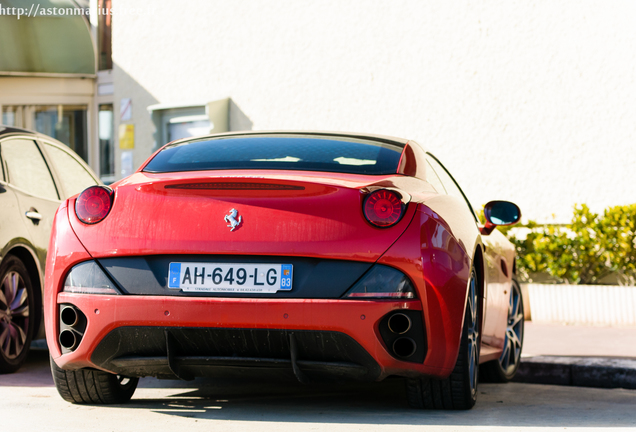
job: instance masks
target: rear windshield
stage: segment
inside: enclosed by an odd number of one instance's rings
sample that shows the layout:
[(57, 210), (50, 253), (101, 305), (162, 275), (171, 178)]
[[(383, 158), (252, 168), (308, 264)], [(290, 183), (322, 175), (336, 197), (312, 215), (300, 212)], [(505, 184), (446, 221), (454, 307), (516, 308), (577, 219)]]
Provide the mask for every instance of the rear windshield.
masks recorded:
[(194, 141), (167, 146), (148, 163), (143, 171), (156, 173), (186, 171), (237, 169), (270, 169), (316, 171), (377, 175), (393, 174), (397, 172), (403, 145), (360, 140), (350, 140), (323, 138), (253, 136), (251, 137), (233, 137)]

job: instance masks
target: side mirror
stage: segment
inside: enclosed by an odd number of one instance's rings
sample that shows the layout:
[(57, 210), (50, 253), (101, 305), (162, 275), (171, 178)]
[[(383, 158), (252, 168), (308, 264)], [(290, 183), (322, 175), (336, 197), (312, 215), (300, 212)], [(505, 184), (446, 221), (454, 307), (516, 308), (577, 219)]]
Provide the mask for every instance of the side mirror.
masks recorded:
[(480, 228), (480, 232), (484, 235), (488, 235), (498, 226), (503, 226), (512, 225), (518, 222), (521, 217), (521, 212), (518, 206), (512, 202), (504, 201), (489, 201), (484, 208), (484, 215), (486, 220), (486, 224)]

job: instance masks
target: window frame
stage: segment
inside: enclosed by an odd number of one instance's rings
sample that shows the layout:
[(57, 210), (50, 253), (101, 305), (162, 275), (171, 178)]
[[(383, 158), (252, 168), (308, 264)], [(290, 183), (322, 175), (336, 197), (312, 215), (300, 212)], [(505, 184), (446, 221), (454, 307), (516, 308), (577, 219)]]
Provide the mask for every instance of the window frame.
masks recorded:
[(36, 148), (40, 154), (44, 163), (47, 168), (57, 195), (57, 199), (37, 195), (18, 186), (17, 186), (8, 179), (5, 172), (5, 162), (4, 157), (1, 156), (1, 149), (0, 152), (0, 164), (2, 164), (2, 174), (3, 184), (7, 185), (16, 190), (29, 196), (53, 202), (62, 202), (61, 198), (59, 181), (48, 157), (38, 139), (38, 137), (33, 135), (20, 134), (18, 135), (12, 135), (0, 138), (0, 150), (3, 143), (12, 140), (19, 140), (21, 139), (31, 141), (36, 145)]
[[(47, 144), (55, 147), (69, 155), (73, 159), (82, 166), (89, 175), (96, 183), (96, 185), (102, 185), (103, 183), (99, 178), (95, 176), (90, 167), (82, 158), (71, 153), (67, 150), (71, 150), (68, 146), (43, 137), (37, 137), (37, 141), (39, 145), (41, 153), (43, 153), (47, 162), (49, 169), (53, 174), (54, 180), (57, 185), (58, 195), (62, 196), (66, 196), (67, 192), (63, 186), (63, 183), (55, 165), (52, 159), (48, 153), (46, 147)], [(60, 195), (60, 191), (65, 192)], [(63, 201), (61, 197), (59, 201)]]
[[(434, 160), (445, 172), (449, 176), (451, 180), (460, 192), (463, 198), (475, 220), (477, 225), (479, 225), (479, 220), (478, 216), (464, 192), (447, 168), (443, 165), (439, 159), (429, 152), (426, 152), (426, 156)], [(427, 160), (431, 168), (437, 176), (437, 171), (435, 170), (435, 166)], [(444, 182), (438, 175), (438, 177), (442, 185), (446, 189)], [(447, 190), (445, 192), (446, 195), (450, 195)]]

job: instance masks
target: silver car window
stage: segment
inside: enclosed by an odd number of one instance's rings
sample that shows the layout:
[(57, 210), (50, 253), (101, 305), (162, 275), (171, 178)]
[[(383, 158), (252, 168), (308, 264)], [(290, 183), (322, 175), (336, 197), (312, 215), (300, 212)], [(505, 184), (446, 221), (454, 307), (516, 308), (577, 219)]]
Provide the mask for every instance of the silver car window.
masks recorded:
[(464, 201), (475, 218), (477, 222), (478, 218), (467, 198), (454, 179), (441, 163), (435, 157), (427, 153), (426, 158), (429, 164), (438, 176), (448, 195), (454, 196)]
[(25, 192), (31, 195), (52, 200), (60, 200), (49, 169), (39, 149), (34, 141), (24, 138), (7, 139), (0, 143), (5, 179), (8, 183)]
[(56, 169), (57, 174), (64, 190), (64, 199), (79, 193), (85, 189), (98, 183), (88, 172), (75, 158), (65, 151), (55, 146), (45, 143), (47, 152)]

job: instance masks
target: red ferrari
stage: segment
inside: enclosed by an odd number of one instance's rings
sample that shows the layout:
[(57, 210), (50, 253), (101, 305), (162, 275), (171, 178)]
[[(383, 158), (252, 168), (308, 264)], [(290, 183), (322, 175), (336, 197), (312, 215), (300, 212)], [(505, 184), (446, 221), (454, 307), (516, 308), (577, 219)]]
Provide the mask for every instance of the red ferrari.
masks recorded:
[(108, 187), (94, 186), (65, 201), (56, 213), (46, 266), (45, 323), (54, 379), (61, 397), (72, 403), (121, 403), (131, 398), (141, 376), (188, 379), (260, 368), (284, 370), (302, 382), (330, 378), (378, 381), (393, 375), (405, 378), (408, 401), (413, 407), (439, 409), (469, 409), (475, 404), (478, 373), (498, 382), (510, 380), (518, 368), (523, 338), (523, 308), (515, 271), (515, 249), (495, 227), (519, 221), (519, 207), (507, 201), (492, 201), (485, 206), (486, 223), (482, 226), (461, 189), (437, 159), (413, 141), (380, 136), (319, 132), (249, 132), (185, 139), (168, 144), (151, 156), (133, 175)]

